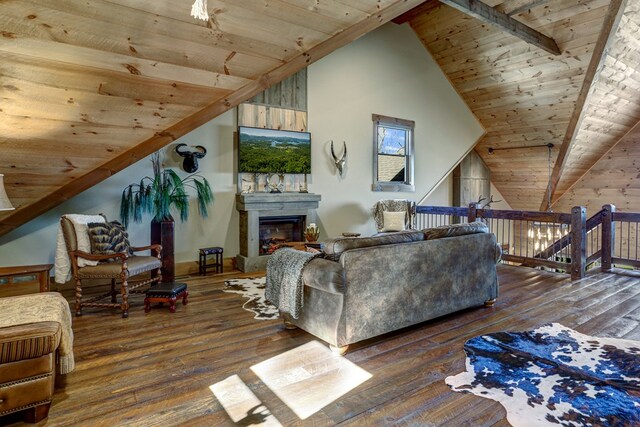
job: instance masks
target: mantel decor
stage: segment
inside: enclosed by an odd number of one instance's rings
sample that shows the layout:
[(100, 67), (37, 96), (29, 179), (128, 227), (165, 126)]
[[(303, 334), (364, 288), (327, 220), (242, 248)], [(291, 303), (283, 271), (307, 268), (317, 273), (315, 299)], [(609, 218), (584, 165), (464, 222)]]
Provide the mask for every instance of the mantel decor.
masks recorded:
[(151, 243), (162, 245), (162, 277), (164, 282), (172, 282), (175, 278), (174, 245), (174, 220), (171, 214), (172, 207), (178, 211), (182, 222), (186, 221), (189, 216), (189, 200), (188, 189), (195, 189), (197, 198), (199, 212), (205, 218), (208, 213), (207, 207), (212, 203), (214, 197), (208, 181), (197, 173), (189, 175), (182, 180), (174, 170), (162, 168), (159, 153), (155, 153), (151, 159), (153, 166), (153, 177), (146, 176), (142, 178), (140, 182), (131, 184), (123, 190), (121, 201), (120, 214), (123, 225), (127, 227), (131, 219), (140, 224), (144, 213), (150, 213), (153, 217), (151, 224)]

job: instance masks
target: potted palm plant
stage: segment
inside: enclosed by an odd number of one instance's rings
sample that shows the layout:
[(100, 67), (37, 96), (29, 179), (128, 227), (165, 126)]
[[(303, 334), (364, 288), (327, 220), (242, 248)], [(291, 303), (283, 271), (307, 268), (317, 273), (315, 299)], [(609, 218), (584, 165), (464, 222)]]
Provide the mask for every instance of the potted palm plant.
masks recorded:
[(162, 168), (159, 154), (155, 153), (151, 159), (153, 166), (153, 177), (146, 176), (142, 178), (140, 182), (128, 185), (123, 191), (121, 200), (120, 215), (123, 225), (127, 227), (131, 219), (138, 223), (142, 221), (143, 214), (147, 213), (153, 216), (151, 223), (151, 242), (162, 244), (162, 274), (164, 282), (173, 282), (175, 278), (174, 245), (174, 220), (171, 213), (174, 208), (179, 214), (182, 223), (189, 218), (189, 198), (188, 189), (195, 190), (200, 214), (205, 218), (208, 213), (207, 208), (213, 201), (213, 194), (208, 181), (197, 173), (192, 174), (181, 180), (174, 170)]

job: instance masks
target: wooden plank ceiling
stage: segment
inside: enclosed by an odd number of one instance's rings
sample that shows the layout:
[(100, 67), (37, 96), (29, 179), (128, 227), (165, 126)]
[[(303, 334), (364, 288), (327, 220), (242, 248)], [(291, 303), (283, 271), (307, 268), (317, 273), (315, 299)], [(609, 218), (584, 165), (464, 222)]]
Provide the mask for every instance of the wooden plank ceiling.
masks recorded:
[[(420, 13), (408, 14), (412, 27), (488, 132), (475, 149), (492, 171), (492, 181), (514, 209), (538, 210), (545, 203), (548, 178), (547, 148), (523, 148), (553, 142), (552, 168), (563, 144), (570, 144), (563, 167), (558, 166), (558, 184), (552, 194), (555, 202), (598, 161), (640, 118), (640, 75), (636, 71), (639, 61), (640, 34), (637, 3), (603, 0), (484, 0), (487, 4), (556, 41), (561, 53), (558, 57), (546, 52), (492, 25), (484, 23), (448, 6), (432, 2)], [(618, 27), (616, 4), (622, 3), (624, 14)], [(489, 153), (488, 148), (522, 148)], [(583, 89), (586, 74), (590, 78)], [(572, 121), (577, 131), (570, 131)], [(594, 49), (602, 54), (593, 57)]]
[(0, 236), (140, 159), (316, 60), (420, 4), (421, 0), (207, 0), (211, 19), (208, 23), (189, 17), (192, 0), (5, 0), (0, 2), (0, 157), (0, 173), (4, 173), (7, 192), (17, 210), (0, 213)]

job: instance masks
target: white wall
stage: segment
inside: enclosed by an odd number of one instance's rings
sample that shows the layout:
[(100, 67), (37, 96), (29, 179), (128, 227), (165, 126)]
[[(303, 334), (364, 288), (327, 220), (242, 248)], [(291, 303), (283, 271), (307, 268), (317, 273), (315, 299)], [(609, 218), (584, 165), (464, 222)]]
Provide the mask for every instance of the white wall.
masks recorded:
[[(310, 191), (323, 195), (318, 214), (322, 238), (350, 231), (372, 234), (375, 230), (369, 209), (376, 200), (387, 198), (410, 198), (420, 201), (478, 139), (483, 130), (409, 27), (387, 24), (378, 30), (335, 52), (309, 67), (308, 87), (309, 127), (312, 134), (312, 175), (309, 182)], [(224, 246), (225, 258), (238, 254), (238, 214), (235, 208), (235, 156), (233, 150), (233, 133), (236, 128), (236, 111), (232, 110), (186, 135), (175, 143), (206, 146), (208, 155), (200, 161), (200, 171), (210, 182), (215, 193), (215, 202), (208, 218), (202, 220), (194, 208), (187, 223), (176, 222), (176, 262), (197, 261), (197, 248), (214, 245)], [(53, 262), (57, 225), (60, 216), (65, 213), (105, 213), (109, 219), (118, 219), (121, 192), (125, 186), (151, 173), (151, 162), (146, 158), (10, 233), (0, 238), (0, 265), (21, 265)], [(372, 192), (372, 113), (415, 120), (416, 193), (396, 193)], [(342, 179), (337, 176), (328, 149), (331, 138), (337, 142), (336, 149), (345, 139), (349, 152), (346, 173)], [(451, 205), (451, 178), (447, 177), (433, 192), (424, 204)], [(132, 244), (149, 243), (149, 218), (145, 217), (143, 223), (129, 225)], [(165, 150), (166, 165), (185, 175), (178, 166), (179, 158), (172, 153), (173, 144)]]
[[(323, 195), (318, 212), (322, 237), (339, 235), (346, 231), (372, 234), (376, 230), (369, 210), (378, 199), (407, 198), (418, 201), (431, 191), (436, 183), (461, 159), (483, 133), (482, 128), (408, 25), (388, 24), (309, 66), (308, 73), (309, 130), (312, 134), (312, 191)], [(372, 192), (373, 123), (372, 113), (415, 121), (415, 193)], [(347, 167), (343, 178), (339, 177), (332, 163), (329, 149), (330, 139), (341, 154), (343, 140), (347, 142), (348, 152)], [(450, 205), (451, 181), (445, 180), (423, 204)]]

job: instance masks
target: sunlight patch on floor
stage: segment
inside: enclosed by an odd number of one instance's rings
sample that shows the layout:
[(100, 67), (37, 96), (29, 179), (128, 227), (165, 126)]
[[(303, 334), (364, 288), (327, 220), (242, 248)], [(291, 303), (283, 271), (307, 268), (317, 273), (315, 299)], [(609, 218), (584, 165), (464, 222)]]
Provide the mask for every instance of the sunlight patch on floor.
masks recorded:
[(278, 426), (283, 426), (270, 412), (247, 386), (238, 375), (234, 375), (209, 387), (232, 420), (236, 423), (243, 425)]
[(317, 341), (313, 341), (281, 354), (251, 367), (252, 371), (301, 419), (305, 419), (368, 380), (372, 375), (345, 358), (335, 355), (324, 345)]

